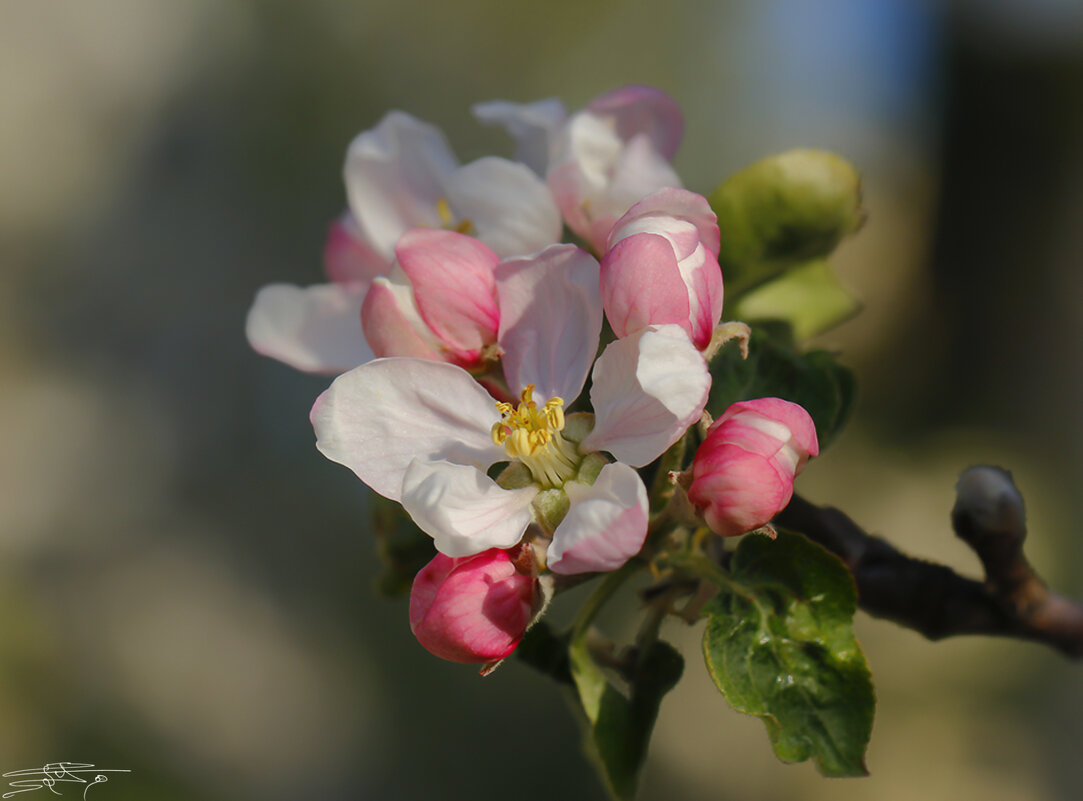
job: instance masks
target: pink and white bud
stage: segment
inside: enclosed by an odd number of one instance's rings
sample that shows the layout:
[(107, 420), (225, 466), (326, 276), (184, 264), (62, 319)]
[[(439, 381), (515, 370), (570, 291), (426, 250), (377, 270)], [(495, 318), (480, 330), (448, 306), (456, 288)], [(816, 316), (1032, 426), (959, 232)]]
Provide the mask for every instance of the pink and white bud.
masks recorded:
[(699, 350), (706, 348), (721, 317), (723, 298), (723, 282), (718, 260), (720, 237), (716, 216), (703, 196), (682, 189), (665, 188), (651, 194), (631, 207), (616, 223), (609, 235), (608, 248), (601, 261), (601, 286), (603, 305), (613, 331), (619, 337), (625, 337), (649, 325), (675, 324), (681, 326)]
[(510, 655), (522, 639), (533, 613), (537, 581), (534, 575), (532, 551), (529, 546), (518, 546), (510, 550), (491, 549), (473, 556), (454, 558), (439, 554), (418, 573), (412, 586), (409, 611), (411, 628), (421, 645), (438, 657), (458, 663), (486, 663), (500, 660)]
[(765, 398), (734, 403), (711, 426), (694, 459), (689, 497), (712, 530), (723, 536), (737, 536), (765, 525), (788, 504), (792, 496), (794, 479), (810, 458), (818, 455), (819, 449), (814, 423), (804, 408), (797, 404), (776, 398)]

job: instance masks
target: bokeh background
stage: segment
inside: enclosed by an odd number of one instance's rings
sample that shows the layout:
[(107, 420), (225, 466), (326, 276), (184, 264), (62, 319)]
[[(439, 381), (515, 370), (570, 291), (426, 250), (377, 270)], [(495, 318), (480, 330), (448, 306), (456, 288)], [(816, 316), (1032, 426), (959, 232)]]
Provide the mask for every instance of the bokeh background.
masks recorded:
[[(1083, 444), (1083, 283), (1083, 6), (1076, 0), (899, 3), (888, 0), (734, 0), (717, 2), (426, 0), (230, 0), (0, 0), (0, 773), (67, 759), (133, 771), (90, 794), (101, 799), (599, 799), (603, 792), (579, 753), (577, 728), (557, 688), (514, 661), (487, 678), (429, 656), (411, 639), (404, 601), (379, 600), (365, 491), (350, 473), (316, 453), (306, 412), (327, 382), (254, 355), (243, 340), (244, 316), (256, 288), (271, 281), (318, 282), (324, 228), (345, 206), (340, 168), (349, 139), (396, 107), (443, 126), (462, 160), (511, 149), (500, 133), (476, 125), (467, 108), (478, 100), (562, 97), (573, 110), (612, 87), (643, 82), (670, 91), (687, 114), (687, 135), (675, 164), (689, 187), (704, 192), (753, 159), (796, 145), (833, 148), (862, 169), (870, 223), (837, 253), (837, 270), (866, 304), (860, 318), (821, 338), (859, 372), (862, 395), (851, 429), (799, 482), (809, 499), (838, 506), (905, 549), (976, 575), (976, 559), (949, 534), (954, 477), (969, 464), (986, 461), (1011, 468), (1029, 503), (1031, 558), (1054, 587), (1083, 598), (1083, 556), (1077, 502)], [(672, 628), (688, 659), (685, 679), (663, 706), (643, 783), (643, 799), (1068, 799), (1083, 793), (1083, 667), (1037, 645), (964, 637), (936, 644), (862, 614), (857, 623), (880, 698), (866, 780), (824, 780), (809, 766), (776, 763), (760, 722), (731, 711), (714, 691), (698, 656), (698, 630)]]

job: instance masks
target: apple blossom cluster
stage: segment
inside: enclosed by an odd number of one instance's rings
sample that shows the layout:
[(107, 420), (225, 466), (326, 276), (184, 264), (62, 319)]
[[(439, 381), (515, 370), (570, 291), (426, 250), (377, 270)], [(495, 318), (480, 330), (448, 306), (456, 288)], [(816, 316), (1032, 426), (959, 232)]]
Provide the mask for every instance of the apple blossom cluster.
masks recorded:
[(517, 143), (515, 161), (489, 156), (462, 166), (438, 129), (396, 110), (352, 141), (344, 171), (349, 210), (330, 226), (323, 257), (328, 282), (303, 288), (276, 283), (260, 290), (249, 313), (246, 332), (253, 348), (300, 370), (337, 376), (311, 409), (318, 450), (348, 468), (375, 492), (398, 503), (434, 544), (438, 555), (416, 575), (410, 601), (410, 624), (420, 643), (437, 656), (456, 662), (492, 663), (508, 657), (545, 604), (544, 578), (611, 572), (642, 553), (659, 513), (643, 478), (662, 455), (684, 444), (699, 447), (662, 485), (701, 529), (732, 537), (765, 526), (790, 500), (795, 475), (818, 450), (815, 426), (804, 408), (776, 398), (749, 399), (732, 405), (712, 424), (705, 413), (712, 382), (707, 360), (717, 346), (723, 307), (719, 225), (707, 199), (683, 188), (670, 163), (682, 136), (683, 118), (672, 98), (648, 87), (626, 87), (606, 94), (570, 115), (558, 101), (481, 103), (473, 110), (480, 122), (503, 126)]

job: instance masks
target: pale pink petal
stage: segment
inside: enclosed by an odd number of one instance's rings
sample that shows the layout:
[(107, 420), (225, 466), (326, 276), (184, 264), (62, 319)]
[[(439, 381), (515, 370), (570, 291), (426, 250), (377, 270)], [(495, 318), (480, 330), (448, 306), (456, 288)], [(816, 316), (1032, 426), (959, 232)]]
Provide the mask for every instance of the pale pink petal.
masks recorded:
[(328, 458), (349, 468), (375, 491), (393, 500), (400, 500), (405, 471), (413, 460), (444, 460), (483, 468), (507, 458), (503, 447), (493, 444), (490, 428), (500, 417), (489, 394), (463, 369), (446, 363), (409, 358), (377, 359), (338, 377), (314, 404), (310, 417), (317, 436), (317, 448)]
[(561, 239), (562, 223), (560, 213), (546, 183), (525, 165), (495, 157), (485, 157), (459, 168), (451, 175), (447, 184), (447, 197), (460, 224), (470, 223), (476, 231), (476, 236), (503, 258), (533, 253)]
[(324, 245), (323, 258), (325, 273), (330, 280), (337, 283), (370, 282), (379, 275), (386, 274), (391, 267), (391, 261), (380, 255), (367, 240), (350, 213), (346, 213), (330, 225)]
[(655, 148), (665, 159), (672, 159), (677, 150), (683, 136), (684, 122), (682, 113), (676, 102), (665, 92), (651, 87), (634, 85), (620, 88), (602, 95), (594, 100), (587, 106), (587, 110), (600, 116), (609, 116), (615, 120), (617, 133), (625, 142), (638, 134), (646, 134)]
[[(572, 116), (556, 140), (547, 180), (564, 220), (575, 233), (588, 240), (598, 254), (604, 251), (605, 238), (594, 235), (596, 206), (605, 202), (605, 193), (610, 183), (612, 172), (621, 155), (623, 144), (610, 125), (600, 118), (582, 112)], [(621, 214), (613, 215), (610, 220), (608, 208), (602, 210), (607, 218), (605, 224), (611, 225)], [(627, 205), (634, 203), (639, 198), (634, 198)]]
[(460, 663), (481, 663), (503, 659), (511, 653), (521, 640), (532, 615), (536, 579), (531, 575), (518, 572), (507, 551), (492, 549), (472, 557), (455, 559), (439, 554), (417, 574), (411, 589), (409, 616), (411, 629), (423, 647), (441, 658)]
[(652, 145), (646, 135), (638, 135), (629, 140), (622, 149), (618, 160), (612, 167), (604, 204), (597, 213), (598, 218), (612, 218), (609, 227), (605, 232), (606, 239), (613, 224), (637, 202), (651, 193), (663, 188), (678, 187), (682, 185), (679, 177), (670, 164)]
[(408, 228), (422, 226), (437, 227), (443, 222), (438, 210), (438, 201), (445, 196), (445, 181), (459, 165), (440, 129), (400, 111), (392, 111), (387, 114), (376, 127), (357, 136), (349, 146), (344, 174), (350, 209), (367, 239), (384, 258), (391, 260), (395, 243)]
[(284, 284), (273, 284), (264, 287), (257, 293), (246, 319), (246, 335), (253, 349), (303, 371), (316, 373), (337, 374), (370, 360), (374, 355), (366, 344), (361, 328), (360, 311), (366, 289), (364, 284), (332, 284), (316, 285), (305, 288)]
[(539, 175), (545, 175), (548, 166), (551, 142), (565, 121), (566, 113), (563, 105), (559, 99), (552, 98), (531, 103), (523, 104), (501, 101), (494, 101), (476, 104), (472, 109), (475, 117), (483, 123), (502, 125), (516, 142), (515, 159), (525, 164)]
[(599, 290), (599, 265), (588, 253), (572, 245), (553, 245), (535, 256), (503, 261), (496, 270), (501, 317), (498, 341), (503, 351), (502, 364), (509, 389), (516, 395), (528, 384), (536, 385), (535, 395), (543, 401), (553, 396), (562, 397), (568, 405), (579, 395), (598, 347), (602, 318)]
[(408, 466), (402, 480), (402, 504), (418, 527), (431, 536), (440, 552), (452, 557), (470, 556), (491, 548), (510, 548), (518, 543), (532, 518), (531, 502), (539, 491), (533, 486), (512, 490), (504, 489), (477, 467), (443, 461), (415, 459)]
[(625, 337), (651, 324), (680, 324), (691, 337), (692, 332), (689, 320), (689, 292), (679, 270), (676, 257), (670, 244), (664, 237), (651, 233), (640, 233), (620, 240), (607, 251), (601, 262), (601, 283), (602, 299), (607, 319), (617, 337)]
[(365, 338), (376, 357), (405, 356), (436, 360), (443, 360), (440, 346), (420, 317), (414, 301), (412, 287), (380, 276), (375, 280), (369, 290), (361, 309), (361, 321)]
[(421, 317), (436, 336), (464, 361), (476, 359), (481, 347), (496, 341), (499, 322), (494, 269), (499, 260), (493, 251), (474, 238), (451, 231), (436, 229), (411, 229), (400, 238), (395, 248), (398, 263), (410, 281)]
[(556, 530), (546, 558), (548, 567), (555, 573), (564, 574), (616, 570), (641, 549), (647, 533), (648, 501), (646, 488), (635, 470), (625, 464), (615, 463), (604, 466), (593, 486), (588, 486), (572, 481), (563, 485), (571, 504), (569, 511)]
[(723, 279), (716, 255), (701, 247), (693, 256), (678, 263), (678, 267), (688, 286), (690, 305), (689, 320), (690, 328), (689, 333), (696, 347), (703, 351), (709, 345), (716, 327), (721, 320), (723, 304)]
[(681, 328), (670, 325), (643, 329), (630, 336), (611, 343), (595, 363), (590, 395), (596, 418), (595, 428), (581, 444), (581, 450), (605, 450), (622, 462), (638, 467), (648, 464), (660, 455), (700, 418), (710, 389), (711, 379), (704, 359)]
[(561, 212), (570, 228), (589, 242), (596, 252), (604, 252), (609, 234), (613, 226), (636, 202), (657, 189), (681, 186), (680, 179), (666, 160), (653, 146), (646, 134), (638, 134), (625, 143), (615, 132), (613, 122), (584, 111), (572, 117), (556, 142), (553, 161), (547, 179)]

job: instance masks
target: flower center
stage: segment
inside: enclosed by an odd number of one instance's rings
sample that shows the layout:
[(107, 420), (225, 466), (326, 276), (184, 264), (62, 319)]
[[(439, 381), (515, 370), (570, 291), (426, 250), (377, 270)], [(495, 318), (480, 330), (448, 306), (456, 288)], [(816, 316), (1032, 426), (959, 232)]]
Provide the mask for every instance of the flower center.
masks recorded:
[(475, 233), (473, 222), (467, 218), (457, 222), (451, 210), (450, 205), (446, 198), (441, 197), (437, 201), (437, 211), (441, 220), (441, 228), (447, 230), (463, 234), (472, 235)]
[(543, 487), (560, 487), (575, 474), (581, 459), (575, 446), (561, 435), (565, 422), (562, 397), (552, 397), (541, 407), (531, 398), (535, 385), (529, 385), (522, 391), (520, 404), (516, 407), (509, 403), (497, 402), (496, 406), (503, 418), (492, 426), (492, 440), (499, 445), (503, 445), (508, 456), (520, 461), (529, 468), (536, 482)]

